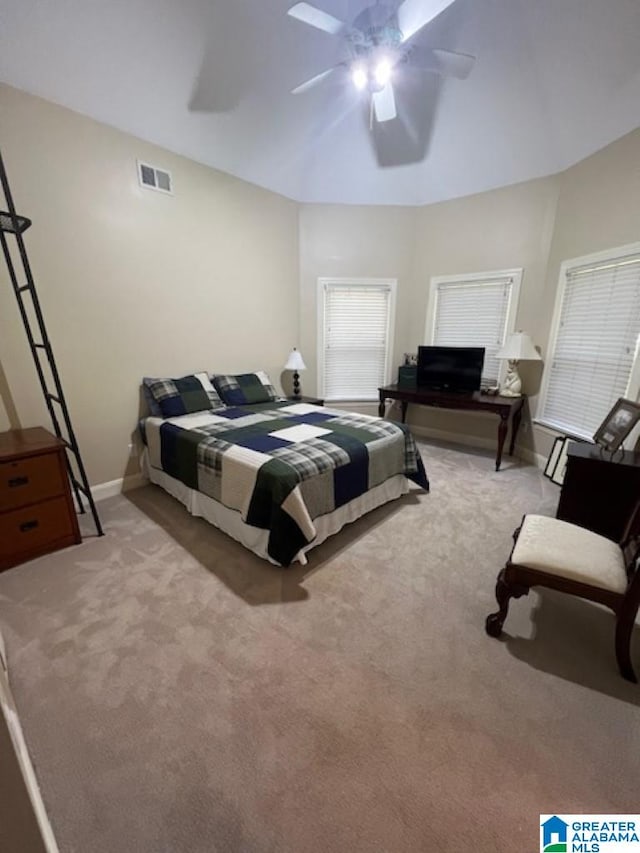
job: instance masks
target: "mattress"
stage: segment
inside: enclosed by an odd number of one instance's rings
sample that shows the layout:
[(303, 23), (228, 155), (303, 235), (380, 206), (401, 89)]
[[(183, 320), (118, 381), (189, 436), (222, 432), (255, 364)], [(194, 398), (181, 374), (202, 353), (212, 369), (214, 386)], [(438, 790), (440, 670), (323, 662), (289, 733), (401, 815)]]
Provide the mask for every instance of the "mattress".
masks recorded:
[(301, 403), (283, 401), (219, 409), (169, 418), (148, 417), (143, 423), (147, 446), (145, 465), (148, 478), (181, 501), (193, 515), (203, 516), (260, 556), (285, 567), (295, 561), (306, 562), (305, 553), (349, 522), (408, 491), (410, 480), (427, 492), (430, 485), (417, 447), (408, 427), (375, 417)]

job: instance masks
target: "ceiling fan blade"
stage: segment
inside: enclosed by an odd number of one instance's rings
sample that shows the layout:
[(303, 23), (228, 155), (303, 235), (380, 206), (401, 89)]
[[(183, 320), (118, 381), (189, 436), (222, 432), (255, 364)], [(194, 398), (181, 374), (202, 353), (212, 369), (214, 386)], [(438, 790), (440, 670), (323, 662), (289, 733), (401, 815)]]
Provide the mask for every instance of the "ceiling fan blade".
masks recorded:
[(372, 97), (376, 120), (380, 123), (392, 120), (397, 116), (395, 97), (392, 83), (389, 81), (381, 91), (373, 93)]
[(415, 45), (410, 53), (408, 61), (412, 66), (445, 76), (450, 76), (460, 79), (466, 79), (472, 70), (476, 60), (473, 56), (437, 48), (428, 48)]
[(402, 34), (402, 41), (406, 42), (421, 29), (429, 23), (454, 2), (454, 0), (403, 0), (397, 11), (398, 26)]
[(305, 92), (314, 87), (325, 79), (340, 67), (342, 65), (337, 65), (318, 74), (291, 90), (291, 93), (295, 95)]
[(474, 66), (476, 59), (474, 56), (437, 48), (433, 48), (433, 53), (438, 63), (441, 67), (440, 73), (460, 79), (466, 79), (469, 75)]
[(346, 26), (343, 22), (331, 15), (305, 2), (299, 2), (290, 8), (287, 12), (288, 15), (296, 19), (320, 30), (333, 35), (340, 33)]

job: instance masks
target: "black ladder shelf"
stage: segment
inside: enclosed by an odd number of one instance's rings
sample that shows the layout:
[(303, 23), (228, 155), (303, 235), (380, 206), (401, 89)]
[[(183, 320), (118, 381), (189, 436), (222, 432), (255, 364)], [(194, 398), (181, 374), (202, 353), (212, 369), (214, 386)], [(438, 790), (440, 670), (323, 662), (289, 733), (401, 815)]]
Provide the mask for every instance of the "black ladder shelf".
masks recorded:
[[(0, 153), (0, 180), (8, 212), (0, 211), (0, 241), (41, 386), (56, 436), (64, 442), (66, 449), (67, 469), (80, 513), (86, 513), (81, 495), (87, 499), (98, 536), (104, 535), (72, 425), (50, 342), (48, 337), (22, 234), (31, 226), (31, 221), (25, 217), (17, 215), (11, 193), (3, 161)], [(20, 283), (6, 235), (12, 235), (15, 239), (24, 275), (24, 284)], [(29, 316), (27, 297), (28, 295), (35, 322)], [(52, 386), (48, 383), (45, 370), (47, 364)], [(36, 338), (32, 326), (38, 331)]]

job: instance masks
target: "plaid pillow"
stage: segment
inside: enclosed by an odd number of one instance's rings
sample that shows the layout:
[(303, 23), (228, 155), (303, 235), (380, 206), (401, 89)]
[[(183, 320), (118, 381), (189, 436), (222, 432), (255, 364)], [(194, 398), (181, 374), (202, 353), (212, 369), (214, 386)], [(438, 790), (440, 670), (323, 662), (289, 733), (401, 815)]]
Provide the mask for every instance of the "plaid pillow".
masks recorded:
[(178, 379), (144, 378), (143, 383), (160, 412), (162, 417), (172, 417), (207, 410), (215, 410), (225, 406), (210, 381), (207, 373), (203, 372), (193, 375), (189, 375)]
[(213, 382), (215, 387), (225, 404), (229, 406), (236, 406), (273, 401), (277, 399), (276, 391), (267, 374), (261, 371), (255, 373), (236, 375), (214, 375)]
[(150, 415), (154, 417), (162, 417), (162, 413), (159, 405), (155, 400), (151, 391), (150, 385), (155, 382), (160, 381), (150, 377), (144, 377), (142, 383), (142, 388), (144, 399)]

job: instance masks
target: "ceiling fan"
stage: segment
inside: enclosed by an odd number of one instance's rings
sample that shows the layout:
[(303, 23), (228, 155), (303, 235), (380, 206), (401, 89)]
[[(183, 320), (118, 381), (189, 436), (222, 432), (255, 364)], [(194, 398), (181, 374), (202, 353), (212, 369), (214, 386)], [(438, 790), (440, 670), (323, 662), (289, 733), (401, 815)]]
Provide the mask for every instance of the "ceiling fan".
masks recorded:
[(414, 36), (456, 0), (404, 0), (397, 6), (379, 1), (364, 9), (350, 25), (306, 2), (298, 2), (288, 10), (287, 15), (326, 33), (344, 38), (349, 58), (316, 75), (293, 89), (291, 94), (299, 94), (307, 91), (337, 72), (348, 72), (356, 89), (371, 94), (371, 120), (375, 117), (379, 123), (393, 120), (397, 114), (393, 82), (400, 65), (407, 64), (425, 70), (462, 79), (468, 76), (475, 61), (475, 57), (442, 49), (427, 49), (410, 43)]

